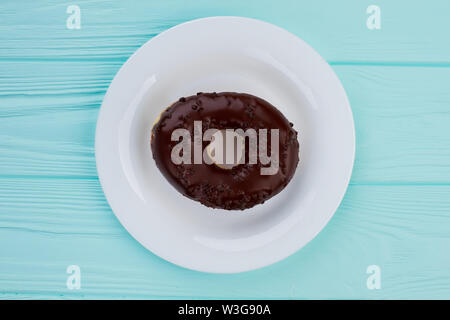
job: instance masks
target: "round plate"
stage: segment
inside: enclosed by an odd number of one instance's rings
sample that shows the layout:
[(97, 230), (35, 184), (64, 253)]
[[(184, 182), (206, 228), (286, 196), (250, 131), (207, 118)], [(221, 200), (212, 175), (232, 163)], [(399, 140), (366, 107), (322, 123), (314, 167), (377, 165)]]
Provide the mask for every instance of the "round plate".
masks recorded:
[[(173, 27), (150, 40), (133, 54), (116, 75), (104, 98), (97, 123), (95, 149), (98, 174), (106, 197), (112, 209), (125, 228), (143, 245), (157, 255), (180, 266), (205, 272), (232, 273), (256, 269), (276, 262), (295, 252), (312, 239), (327, 223), (339, 205), (347, 188), (353, 166), (355, 145), (353, 116), (344, 89), (332, 69), (310, 46), (294, 35), (276, 26), (256, 20), (238, 17), (211, 17), (192, 21)], [(248, 93), (261, 97), (277, 107), (294, 125), (299, 134), (300, 150), (300, 162), (293, 179), (283, 191), (263, 204), (244, 211), (228, 211), (208, 208), (181, 195), (165, 179), (155, 165), (150, 148), (151, 129), (158, 116), (166, 107), (183, 96), (213, 91), (218, 92), (226, 91)]]

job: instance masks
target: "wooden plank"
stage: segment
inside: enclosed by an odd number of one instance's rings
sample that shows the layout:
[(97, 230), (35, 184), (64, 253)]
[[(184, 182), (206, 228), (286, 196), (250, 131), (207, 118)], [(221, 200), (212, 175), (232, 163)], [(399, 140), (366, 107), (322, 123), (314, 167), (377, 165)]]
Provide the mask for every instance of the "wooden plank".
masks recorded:
[(428, 2), (414, 3), (404, 0), (393, 1), (380, 0), (375, 3), (381, 8), (381, 30), (369, 30), (366, 26), (367, 15), (366, 10), (370, 3), (357, 0), (348, 0), (343, 3), (331, 0), (324, 0), (309, 2), (285, 0), (275, 2), (267, 0), (238, 1), (240, 0), (218, 1), (200, 0), (187, 6), (181, 1), (136, 1), (106, 2), (98, 0), (78, 3), (81, 9), (82, 21), (81, 30), (67, 30), (66, 25), (66, 9), (69, 4), (54, 0), (19, 3), (13, 1), (2, 3), (0, 14), (0, 33), (2, 37), (0, 44), (0, 60), (10, 61), (49, 60), (95, 60), (103, 62), (107, 60), (119, 60), (123, 62), (127, 57), (150, 38), (174, 25), (197, 18), (220, 15), (232, 15), (252, 17), (273, 23), (298, 35), (313, 46), (329, 61), (350, 62), (391, 62), (399, 64), (412, 63), (450, 65), (450, 44), (448, 40), (448, 13), (450, 9), (450, 3), (445, 0), (433, 0), (432, 5)]
[[(356, 184), (389, 183), (444, 184), (450, 182), (450, 99), (448, 87), (450, 80), (450, 68), (402, 67), (382, 66), (333, 66), (347, 91), (354, 114), (357, 138), (356, 160), (352, 183)], [(52, 62), (40, 62), (36, 64), (25, 64), (26, 68), (8, 73), (7, 81), (0, 82), (0, 97), (4, 103), (0, 109), (0, 177), (25, 176), (96, 177), (94, 150), (95, 127), (99, 108), (109, 80), (120, 66), (106, 63), (97, 68), (95, 62), (64, 62), (64, 69)], [(32, 74), (31, 79), (26, 78), (28, 73)], [(18, 67), (12, 63), (9, 68)], [(47, 69), (48, 73), (40, 72)]]
[(450, 82), (450, 68), (396, 67), (381, 67), (377, 66), (363, 67), (338, 67), (334, 67), (346, 90), (353, 110), (356, 134), (356, 157), (352, 183), (414, 183), (435, 184), (448, 183), (450, 179), (450, 110), (450, 92), (447, 87)]
[[(136, 243), (120, 225), (111, 213), (97, 180), (43, 179), (0, 179), (0, 241), (4, 244), (14, 241), (13, 245), (2, 245), (0, 251), (0, 298), (60, 298), (75, 297), (98, 298), (149, 298), (153, 297), (188, 298), (438, 298), (450, 298), (450, 256), (444, 253), (450, 249), (450, 186), (351, 186), (341, 206), (327, 227), (307, 246), (289, 258), (275, 265), (249, 273), (230, 275), (203, 274), (179, 268), (158, 258)], [(80, 265), (82, 275), (82, 287), (79, 292), (66, 289), (66, 267), (72, 264)], [(368, 290), (366, 286), (366, 267), (373, 264), (381, 266), (382, 290)]]
[[(446, 0), (418, 3), (402, 0), (378, 0), (382, 17), (382, 30), (372, 31), (365, 27), (367, 2), (322, 0), (307, 2), (288, 0), (215, 1), (201, 0), (187, 6), (181, 0), (127, 2), (83, 1), (77, 3), (82, 9), (82, 30), (68, 30), (65, 26), (67, 4), (54, 0), (28, 2), (4, 1), (0, 5), (0, 243), (0, 298), (334, 298), (450, 298), (450, 256), (446, 254), (450, 248), (450, 91), (450, 44), (448, 40), (450, 2)], [(239, 15), (261, 19), (278, 25), (296, 34), (309, 43), (333, 66), (348, 93), (354, 114), (357, 134), (357, 149), (354, 173), (347, 195), (335, 216), (320, 235), (297, 254), (275, 265), (254, 272), (232, 275), (204, 274), (182, 269), (158, 258), (137, 244), (114, 217), (102, 193), (95, 169), (94, 146), (95, 124), (100, 104), (110, 81), (125, 60), (148, 39), (173, 26), (192, 19), (214, 15)], [(82, 289), (74, 292), (66, 288), (66, 266), (78, 264), (82, 270)], [(382, 274), (382, 289), (371, 291), (366, 288), (366, 267), (372, 264), (380, 265)]]

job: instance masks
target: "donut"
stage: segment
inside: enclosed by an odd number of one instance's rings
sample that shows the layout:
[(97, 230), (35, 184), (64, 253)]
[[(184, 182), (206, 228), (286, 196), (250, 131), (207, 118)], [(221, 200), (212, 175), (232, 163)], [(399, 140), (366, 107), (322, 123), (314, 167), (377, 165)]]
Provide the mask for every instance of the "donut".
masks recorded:
[(263, 203), (283, 190), (291, 180), (296, 170), (299, 160), (299, 145), (296, 131), (293, 126), (280, 111), (268, 102), (256, 96), (244, 93), (228, 92), (214, 93), (200, 93), (187, 97), (183, 97), (163, 111), (151, 129), (151, 139), (150, 144), (154, 161), (165, 179), (181, 194), (208, 207), (229, 210), (244, 210)]

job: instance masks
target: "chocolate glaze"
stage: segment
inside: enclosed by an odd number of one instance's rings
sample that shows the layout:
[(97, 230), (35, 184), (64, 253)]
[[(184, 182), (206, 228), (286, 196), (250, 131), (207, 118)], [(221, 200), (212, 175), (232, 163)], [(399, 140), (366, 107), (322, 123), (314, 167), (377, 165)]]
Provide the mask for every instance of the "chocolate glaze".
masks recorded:
[[(297, 132), (292, 128), (293, 124), (288, 121), (279, 110), (266, 101), (253, 95), (238, 93), (224, 92), (222, 93), (199, 93), (193, 96), (181, 98), (162, 113), (158, 122), (153, 126), (151, 144), (153, 156), (157, 166), (166, 179), (182, 194), (209, 207), (231, 210), (250, 208), (265, 201), (283, 190), (294, 175), (299, 159), (299, 144), (297, 140)], [(249, 128), (257, 129), (279, 129), (279, 142), (280, 162), (278, 172), (274, 175), (261, 175), (259, 157), (257, 164), (241, 164), (229, 169), (223, 169), (214, 164), (184, 164), (176, 165), (171, 160), (171, 150), (179, 141), (171, 141), (171, 132), (177, 128), (185, 128), (191, 132), (192, 146), (194, 134), (193, 129), (195, 120), (202, 120), (203, 134), (208, 128), (223, 129), (233, 129), (242, 128), (244, 131)], [(270, 153), (270, 135), (268, 135), (268, 144)], [(204, 149), (210, 142), (203, 142)], [(248, 153), (248, 142), (246, 153)]]

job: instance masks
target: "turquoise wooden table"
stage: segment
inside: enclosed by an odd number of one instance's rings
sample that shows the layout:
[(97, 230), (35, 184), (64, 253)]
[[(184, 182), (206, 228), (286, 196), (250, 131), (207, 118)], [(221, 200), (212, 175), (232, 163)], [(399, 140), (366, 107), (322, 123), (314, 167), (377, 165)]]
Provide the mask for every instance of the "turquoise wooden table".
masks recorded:
[[(182, 0), (136, 1), (3, 1), (0, 6), (0, 298), (285, 298), (450, 298), (450, 1), (387, 1), (383, 0), (311, 1), (194, 1), (188, 5)], [(130, 55), (150, 38), (175, 25), (192, 19), (216, 15), (236, 15), (256, 18), (281, 26), (305, 40), (327, 60), (342, 81), (350, 100), (355, 120), (357, 144), (355, 167), (347, 194), (332, 220), (318, 236), (299, 252), (277, 264), (255, 271), (232, 275), (218, 275), (195, 272), (172, 265), (147, 251), (124, 230), (108, 206), (97, 177), (94, 152), (95, 125), (102, 99), (114, 75)], [(80, 7), (80, 28), (67, 28), (67, 9), (71, 4)], [(79, 289), (67, 285), (69, 265), (79, 266), (81, 285)], [(371, 16), (370, 5), (376, 5), (380, 13), (380, 28), (370, 29), (367, 23)], [(375, 269), (380, 286), (369, 285)]]

